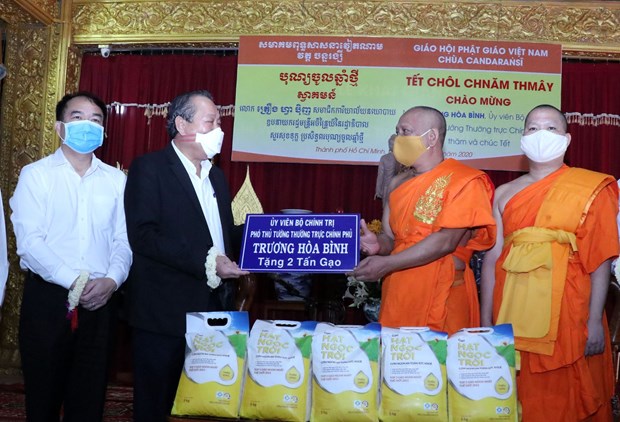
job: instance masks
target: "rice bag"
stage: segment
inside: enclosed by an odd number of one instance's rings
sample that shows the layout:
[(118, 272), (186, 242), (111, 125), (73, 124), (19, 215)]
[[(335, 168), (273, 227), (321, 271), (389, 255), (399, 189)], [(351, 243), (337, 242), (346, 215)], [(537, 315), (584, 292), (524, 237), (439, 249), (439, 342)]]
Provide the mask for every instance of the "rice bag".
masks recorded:
[(221, 417), (238, 417), (242, 394), (242, 387), (246, 356), (246, 347), (249, 325), (247, 312), (197, 312), (186, 314), (186, 355), (184, 364), (172, 410), (172, 415), (205, 415)]
[(312, 395), (311, 420), (315, 422), (328, 421), (349, 421), (353, 422), (378, 420), (380, 342), (381, 326), (377, 323), (371, 323), (364, 326), (338, 326), (327, 323), (317, 323), (312, 342)]
[(311, 341), (316, 322), (278, 321), (257, 320), (252, 327), (248, 344), (248, 361), (243, 399), (240, 414), (245, 418), (263, 420), (278, 420), (304, 422), (309, 418), (310, 401)]
[(391, 328), (383, 327), (381, 332), (382, 346), (382, 368), (381, 401), (379, 415), (380, 421), (446, 421), (448, 417), (447, 396), (446, 360), (448, 334), (421, 327), (413, 327)]
[(516, 379), (514, 338), (511, 324), (502, 324), (491, 327), (463, 329), (449, 337), (447, 361), (449, 413), (449, 421), (485, 421), (518, 421)]

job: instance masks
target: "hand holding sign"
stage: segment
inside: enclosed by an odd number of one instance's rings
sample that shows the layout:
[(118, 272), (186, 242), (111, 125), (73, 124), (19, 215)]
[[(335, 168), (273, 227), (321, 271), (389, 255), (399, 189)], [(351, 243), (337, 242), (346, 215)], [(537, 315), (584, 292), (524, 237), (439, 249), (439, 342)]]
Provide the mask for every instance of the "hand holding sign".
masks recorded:
[(378, 253), (380, 249), (380, 246), (377, 235), (368, 228), (366, 223), (364, 219), (361, 219), (361, 226), (362, 234), (360, 237), (361, 251), (366, 255), (374, 255)]
[(236, 262), (230, 260), (227, 256), (223, 255), (219, 255), (216, 259), (216, 272), (219, 277), (223, 279), (232, 278), (237, 278), (243, 275), (249, 274), (249, 272), (244, 270), (240, 269)]

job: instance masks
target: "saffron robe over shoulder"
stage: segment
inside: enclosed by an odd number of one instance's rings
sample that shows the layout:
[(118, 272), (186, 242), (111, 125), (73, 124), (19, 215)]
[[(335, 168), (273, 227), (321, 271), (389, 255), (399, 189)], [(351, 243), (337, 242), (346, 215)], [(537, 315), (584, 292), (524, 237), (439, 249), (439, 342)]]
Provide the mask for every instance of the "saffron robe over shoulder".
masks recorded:
[[(469, 262), (473, 251), (489, 249), (495, 242), (496, 227), (491, 208), (494, 187), (486, 174), (452, 159), (447, 159), (430, 171), (410, 179), (395, 189), (390, 196), (390, 226), (394, 236), (394, 247), (392, 254), (398, 253), (416, 244), (433, 233), (445, 228), (472, 228), (471, 237), (465, 245), (459, 246), (455, 252), (428, 264), (391, 273), (385, 279), (382, 288), (382, 301), (379, 320), (383, 325), (392, 327), (421, 326), (452, 333), (462, 328), (479, 326), (480, 318), (476, 283)], [(467, 264), (464, 272), (455, 272), (454, 255)]]
[[(505, 262), (513, 246), (514, 232), (534, 227), (556, 231), (564, 231), (563, 225), (570, 220), (568, 214), (576, 215), (578, 222), (573, 241), (564, 241), (562, 234), (550, 243), (565, 244), (565, 263), (557, 262), (558, 256), (554, 251), (552, 269), (560, 268), (565, 274), (559, 297), (555, 296), (557, 283), (553, 282), (554, 305), (549, 308), (551, 321), (548, 335), (532, 334), (537, 330), (529, 330), (524, 339), (517, 338), (516, 348), (521, 351), (521, 369), (517, 379), (518, 395), (522, 405), (524, 421), (552, 420), (579, 421), (595, 415), (595, 420), (611, 420), (610, 399), (613, 393), (613, 375), (609, 339), (605, 317), (606, 345), (604, 353), (586, 358), (584, 354), (588, 334), (587, 329), (591, 288), (590, 274), (608, 259), (618, 254), (618, 239), (609, 233), (617, 234), (616, 217), (618, 210), (618, 188), (612, 176), (592, 177), (591, 199), (579, 208), (568, 200), (556, 205), (551, 213), (547, 200), (558, 201), (554, 193), (559, 191), (556, 182), (569, 183), (570, 189), (562, 188), (566, 192), (575, 192), (586, 178), (582, 173), (574, 179), (566, 175), (570, 168), (565, 165), (556, 172), (522, 190), (509, 200), (504, 209), (503, 218), (504, 237), (508, 240), (496, 264), (496, 279), (493, 304), (494, 321), (496, 321), (506, 292), (506, 277)], [(537, 341), (543, 342), (551, 338), (553, 345), (551, 352), (544, 348), (537, 352)], [(523, 321), (514, 321), (515, 326), (523, 324)]]

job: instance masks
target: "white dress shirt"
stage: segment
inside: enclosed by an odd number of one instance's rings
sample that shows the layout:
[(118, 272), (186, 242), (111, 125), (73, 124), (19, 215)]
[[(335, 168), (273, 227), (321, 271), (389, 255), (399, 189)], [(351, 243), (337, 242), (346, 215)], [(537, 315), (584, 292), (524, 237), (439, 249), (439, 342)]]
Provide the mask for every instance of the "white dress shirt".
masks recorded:
[(14, 229), (21, 268), (36, 273), (45, 280), (69, 289), (82, 270), (89, 272), (91, 278), (110, 277), (119, 286), (126, 280), (132, 260), (132, 254), (127, 238), (123, 197), (126, 177), (123, 172), (102, 162), (93, 155), (91, 166), (81, 178), (59, 149), (53, 154), (26, 166), (21, 171), (16, 189), (9, 203), (12, 210), (11, 219)]
[(3, 303), (9, 267), (7, 252), (7, 242), (6, 229), (3, 204), (2, 197), (0, 193), (0, 305)]
[(183, 154), (177, 147), (173, 140), (172, 144), (175, 151), (179, 157), (190, 178), (198, 199), (201, 205), (211, 236), (214, 245), (221, 254), (225, 254), (225, 250), (220, 215), (216, 197), (212, 185), (208, 176), (212, 166), (211, 162), (207, 160), (201, 162), (201, 169), (200, 178), (196, 173), (196, 168), (192, 161)]

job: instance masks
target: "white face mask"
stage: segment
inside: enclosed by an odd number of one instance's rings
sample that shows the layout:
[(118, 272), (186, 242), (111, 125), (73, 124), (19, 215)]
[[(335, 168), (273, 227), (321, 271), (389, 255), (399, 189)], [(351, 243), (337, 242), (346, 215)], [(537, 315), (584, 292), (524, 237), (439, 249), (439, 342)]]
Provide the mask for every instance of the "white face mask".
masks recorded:
[(224, 132), (218, 127), (205, 134), (201, 133), (197, 133), (195, 139), (202, 147), (205, 153), (209, 159), (220, 153), (223, 141)]
[(562, 156), (566, 152), (568, 145), (568, 138), (564, 135), (557, 134), (546, 130), (539, 130), (529, 135), (522, 136), (520, 144), (522, 150), (529, 159), (538, 163), (544, 163), (555, 159)]

